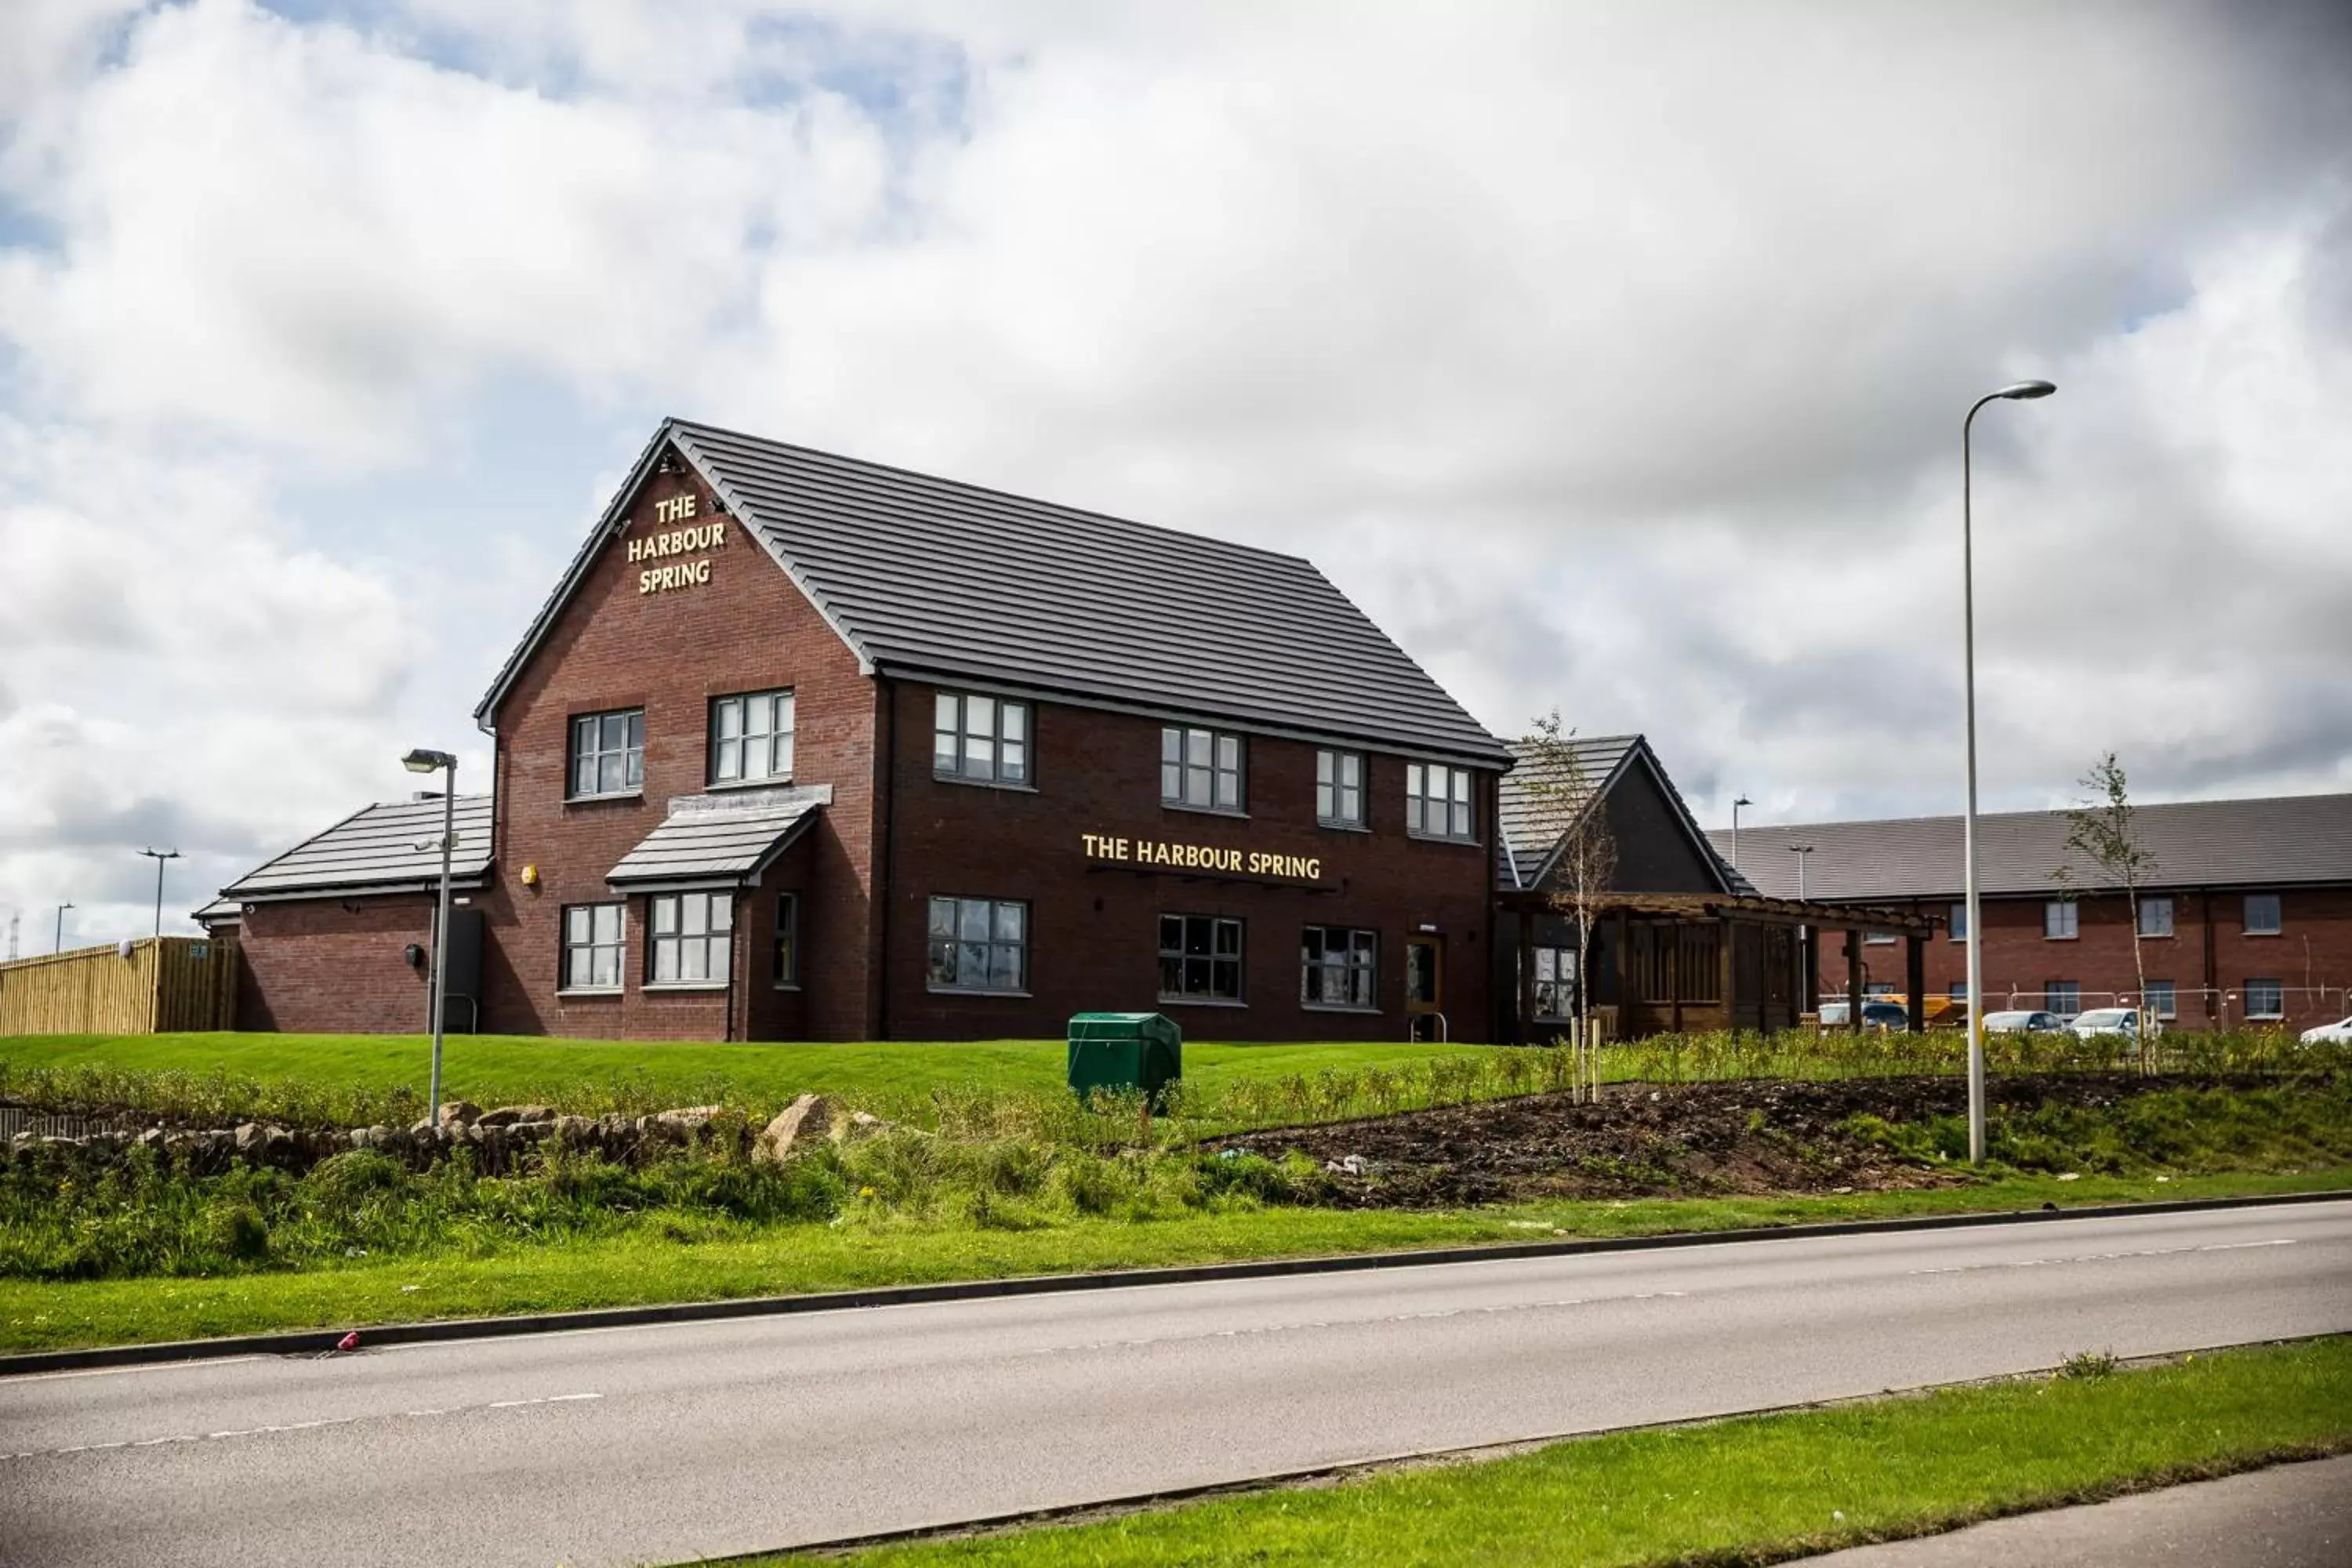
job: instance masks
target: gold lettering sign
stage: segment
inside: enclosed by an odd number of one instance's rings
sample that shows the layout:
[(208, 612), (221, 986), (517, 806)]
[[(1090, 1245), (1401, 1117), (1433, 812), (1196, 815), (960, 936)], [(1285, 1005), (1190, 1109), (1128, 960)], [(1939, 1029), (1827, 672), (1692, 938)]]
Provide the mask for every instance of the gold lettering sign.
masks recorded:
[[(626, 541), (626, 560), (633, 564), (723, 549), (728, 540), (725, 521), (713, 521), (647, 534)], [(639, 594), (653, 594), (707, 584), (710, 579), (710, 559), (707, 553), (697, 560), (646, 567), (637, 574)], [(656, 523), (678, 522), (697, 516), (698, 498), (691, 493), (655, 502)]]
[(1088, 859), (1136, 866), (1313, 882), (1322, 880), (1320, 858), (1087, 833), (1080, 835), (1082, 851)]

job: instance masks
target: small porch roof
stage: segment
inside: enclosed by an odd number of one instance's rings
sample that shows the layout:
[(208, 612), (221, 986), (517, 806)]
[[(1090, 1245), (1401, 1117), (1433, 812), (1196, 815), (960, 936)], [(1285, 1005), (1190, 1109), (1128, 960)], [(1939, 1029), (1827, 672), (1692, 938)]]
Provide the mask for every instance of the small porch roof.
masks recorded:
[(617, 890), (659, 886), (729, 886), (752, 882), (814, 821), (817, 812), (833, 801), (831, 784), (737, 791), (676, 797), (665, 820), (631, 848), (607, 874), (607, 884)]

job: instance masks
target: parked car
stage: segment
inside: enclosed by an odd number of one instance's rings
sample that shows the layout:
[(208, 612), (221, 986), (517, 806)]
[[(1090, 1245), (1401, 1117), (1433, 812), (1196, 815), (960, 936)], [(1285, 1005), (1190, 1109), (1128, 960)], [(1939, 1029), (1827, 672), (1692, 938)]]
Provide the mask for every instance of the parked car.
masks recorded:
[(2305, 1031), (2298, 1037), (2301, 1042), (2306, 1044), (2335, 1043), (2339, 1044), (2352, 1044), (2352, 1016), (2333, 1023), (2319, 1026)]
[(2056, 1014), (2043, 1010), (2005, 1010), (1986, 1013), (1983, 1027), (1988, 1033), (2058, 1031), (2065, 1026)]
[(2137, 1009), (2122, 1007), (2106, 1007), (2084, 1011), (2074, 1017), (2070, 1026), (2078, 1037), (2086, 1038), (2105, 1035), (2120, 1035), (2137, 1039), (2139, 1030), (2139, 1018)]
[[(1898, 1003), (1865, 999), (1863, 1006), (1862, 1022), (1864, 1028), (1906, 1030), (1910, 1025), (1906, 1006)], [(1822, 1027), (1846, 1027), (1849, 1021), (1848, 1003), (1841, 1001), (1824, 1001), (1820, 1006), (1819, 1022)]]

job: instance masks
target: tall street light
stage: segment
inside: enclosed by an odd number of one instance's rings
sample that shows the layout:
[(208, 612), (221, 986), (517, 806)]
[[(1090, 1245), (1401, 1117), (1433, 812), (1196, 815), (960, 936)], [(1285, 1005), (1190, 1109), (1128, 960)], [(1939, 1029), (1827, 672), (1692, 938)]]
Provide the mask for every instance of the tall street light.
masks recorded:
[(2045, 379), (2018, 382), (1979, 398), (1969, 408), (1963, 423), (1963, 587), (1967, 786), (1964, 833), (1965, 921), (1967, 933), (1969, 1124), (1970, 1163), (1980, 1164), (1984, 1159), (1986, 1110), (1980, 930), (1976, 833), (1978, 808), (1977, 737), (1973, 646), (1971, 431), (1975, 415), (1990, 401), (2037, 399), (2052, 395), (2057, 388)]
[(1814, 845), (1788, 845), (1789, 851), (1798, 856), (1799, 883), (1799, 902), (1806, 901), (1806, 873), (1807, 858), (1815, 849)]
[(1733, 840), (1732, 866), (1736, 870), (1739, 864), (1739, 813), (1741, 808), (1753, 805), (1752, 801), (1743, 795), (1732, 802), (1733, 816), (1732, 833)]
[[(58, 906), (56, 917), (56, 931), (53, 942), (53, 952), (62, 952), (62, 924), (65, 912), (76, 907), (70, 900)], [(160, 924), (160, 910), (157, 916)]]
[(440, 837), (441, 866), (430, 989), (432, 1043), (427, 1121), (436, 1129), (439, 1123), (444, 1043), (447, 935), (451, 911), (451, 871), (455, 841), (454, 815), (456, 757), (450, 753), (419, 747), (403, 758), (404, 766), (412, 773), (429, 774), (438, 770), (445, 773), (443, 832)]
[(181, 858), (177, 848), (159, 850), (152, 847), (143, 847), (136, 851), (142, 856), (154, 858), (157, 865), (157, 878), (154, 916), (154, 936), (160, 940), (160, 916), (163, 888), (164, 864), (170, 858)]

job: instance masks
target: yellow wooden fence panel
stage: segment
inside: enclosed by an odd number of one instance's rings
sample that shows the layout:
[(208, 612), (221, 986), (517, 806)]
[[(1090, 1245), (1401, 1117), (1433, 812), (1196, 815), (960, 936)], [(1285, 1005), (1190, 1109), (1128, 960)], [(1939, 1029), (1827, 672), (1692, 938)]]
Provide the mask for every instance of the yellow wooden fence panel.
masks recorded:
[(0, 1036), (70, 1033), (141, 1034), (166, 1031), (216, 1030), (233, 1027), (238, 954), (233, 939), (165, 937), (135, 940), (126, 955), (119, 945), (84, 948), (0, 964)]

